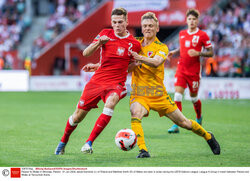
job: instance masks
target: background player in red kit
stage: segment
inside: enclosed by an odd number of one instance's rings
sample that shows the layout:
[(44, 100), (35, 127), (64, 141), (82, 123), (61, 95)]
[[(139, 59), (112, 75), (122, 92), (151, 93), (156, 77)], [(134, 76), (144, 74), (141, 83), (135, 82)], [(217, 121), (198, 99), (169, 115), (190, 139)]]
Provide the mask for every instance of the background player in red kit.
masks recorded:
[(112, 116), (115, 107), (119, 100), (126, 96), (126, 92), (125, 83), (127, 74), (128, 66), (132, 57), (130, 53), (131, 50), (138, 52), (140, 51), (140, 44), (126, 29), (128, 23), (126, 10), (122, 8), (117, 8), (112, 11), (111, 18), (111, 22), (113, 29), (105, 29), (100, 32), (94, 40), (92, 44), (87, 47), (83, 52), (83, 56), (91, 56), (96, 50), (100, 48), (100, 64), (89, 64), (83, 67), (83, 70), (89, 71), (96, 70), (95, 73), (91, 79), (86, 85), (79, 101), (76, 109), (72, 116), (70, 116), (67, 122), (65, 130), (60, 142), (55, 151), (56, 155), (64, 153), (65, 147), (71, 134), (77, 126), (85, 117), (92, 108), (98, 108), (97, 103), (102, 99), (105, 103), (103, 111), (97, 120), (93, 129), (89, 137), (81, 150), (84, 153), (93, 153), (92, 144), (97, 137), (99, 135), (109, 122)]
[[(198, 28), (199, 14), (198, 10), (194, 9), (189, 9), (186, 14), (186, 19), (188, 27), (188, 30), (182, 30), (179, 35), (180, 48), (169, 52), (168, 59), (169, 59), (175, 54), (180, 53), (180, 56), (176, 73), (175, 78), (175, 92), (174, 99), (180, 111), (182, 111), (182, 103), (181, 103), (184, 91), (187, 86), (189, 87), (190, 93), (192, 103), (193, 103), (196, 114), (196, 121), (200, 124), (202, 123), (201, 106), (201, 102), (198, 98), (198, 91), (200, 83), (201, 73), (200, 57), (213, 57), (213, 51), (210, 39), (206, 33)], [(173, 125), (168, 131), (170, 133), (179, 133), (179, 129), (177, 125)], [(202, 51), (203, 46), (207, 51)]]

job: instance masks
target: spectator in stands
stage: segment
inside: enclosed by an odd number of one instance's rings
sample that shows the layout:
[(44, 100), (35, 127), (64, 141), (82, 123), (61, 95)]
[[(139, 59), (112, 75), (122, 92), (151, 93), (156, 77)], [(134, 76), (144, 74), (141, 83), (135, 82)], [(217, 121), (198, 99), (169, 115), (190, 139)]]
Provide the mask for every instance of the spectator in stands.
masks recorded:
[(206, 67), (205, 72), (206, 70), (206, 76), (209, 77), (217, 77), (218, 66), (217, 63), (216, 59), (213, 57), (209, 57), (206, 61)]
[(240, 58), (239, 57), (235, 58), (235, 59), (233, 63), (232, 72), (232, 76), (235, 77), (242, 77), (242, 72), (243, 74), (242, 69), (242, 62)]

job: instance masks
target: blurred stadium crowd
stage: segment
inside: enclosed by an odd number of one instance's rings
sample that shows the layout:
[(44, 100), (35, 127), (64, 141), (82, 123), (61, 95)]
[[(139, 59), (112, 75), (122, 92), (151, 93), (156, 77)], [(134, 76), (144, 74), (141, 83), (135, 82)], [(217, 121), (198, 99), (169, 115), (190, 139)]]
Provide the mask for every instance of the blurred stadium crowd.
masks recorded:
[[(250, 0), (235, 0), (233, 1), (229, 1), (222, 7), (215, 7), (211, 12), (207, 12), (201, 15), (200, 28), (206, 31), (212, 41), (214, 49), (215, 57), (204, 60), (202, 76), (210, 76), (233, 77), (250, 77)], [(170, 43), (168, 48), (173, 49), (179, 46), (177, 41), (176, 43)]]
[(53, 40), (53, 39), (66, 30), (72, 27), (76, 21), (85, 16), (92, 8), (96, 7), (97, 4), (101, 2), (101, 0), (50, 0), (50, 16), (46, 24), (46, 29), (44, 33), (44, 34), (39, 37), (34, 41), (33, 50), (33, 54), (34, 54), (44, 47)]
[[(211, 11), (209, 11), (201, 15), (200, 28), (206, 31), (211, 39), (215, 50), (215, 56), (203, 62), (203, 76), (237, 77), (250, 77), (250, 0), (234, 0), (232, 1), (228, 1), (221, 7), (216, 7)], [(74, 26), (74, 25), (80, 18), (84, 18), (88, 12), (95, 8), (103, 0), (49, 0), (49, 17), (46, 23), (45, 31), (33, 42), (31, 60), (37, 51), (38, 52), (64, 31)], [(0, 69), (12, 69), (13, 58), (4, 52), (16, 50), (21, 41), (23, 36), (32, 25), (32, 23), (30, 19), (24, 16), (25, 10), (25, 0), (0, 0)], [(178, 42), (175, 43), (170, 41), (168, 44), (170, 50), (178, 47)], [(34, 16), (39, 16), (39, 12), (35, 8), (34, 12)], [(36, 7), (38, 1), (34, 0), (32, 4)]]
[(22, 37), (25, 32), (30, 25), (28, 21), (22, 17), (25, 10), (24, 0), (0, 0), (0, 33), (0, 69), (10, 69), (12, 68), (13, 58), (9, 55), (4, 55), (4, 52), (7, 52), (16, 49), (18, 45), (22, 39)]

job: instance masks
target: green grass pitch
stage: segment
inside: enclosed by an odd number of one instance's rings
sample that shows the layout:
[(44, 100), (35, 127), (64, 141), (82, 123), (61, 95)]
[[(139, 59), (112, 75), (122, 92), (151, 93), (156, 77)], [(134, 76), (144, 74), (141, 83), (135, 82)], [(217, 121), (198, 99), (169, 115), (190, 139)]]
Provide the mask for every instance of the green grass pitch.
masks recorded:
[[(99, 109), (92, 110), (73, 133), (66, 148), (66, 154), (58, 156), (54, 155), (54, 151), (63, 133), (67, 119), (74, 110), (80, 96), (80, 92), (45, 92), (7, 93), (0, 92), (0, 166), (5, 167), (112, 167), (250, 167), (250, 100), (203, 100), (203, 125), (205, 129), (213, 132), (221, 146), (221, 155), (217, 156), (213, 155), (205, 140), (189, 131), (181, 129), (180, 134), (168, 134), (167, 129), (173, 124), (168, 118), (164, 117), (160, 118), (157, 113), (151, 111), (149, 117), (143, 119), (142, 123), (145, 135), (146, 143), (152, 158), (144, 159), (135, 159), (138, 153), (138, 147), (128, 152), (125, 152), (118, 149), (114, 142), (114, 138), (117, 131), (123, 128), (130, 128), (129, 96), (119, 102), (110, 123), (96, 140), (93, 145), (94, 153), (91, 155), (85, 155), (80, 152), (82, 146), (89, 135), (97, 118), (102, 111), (104, 103), (100, 102)], [(195, 115), (191, 101), (183, 101), (183, 111), (186, 117), (194, 119)]]

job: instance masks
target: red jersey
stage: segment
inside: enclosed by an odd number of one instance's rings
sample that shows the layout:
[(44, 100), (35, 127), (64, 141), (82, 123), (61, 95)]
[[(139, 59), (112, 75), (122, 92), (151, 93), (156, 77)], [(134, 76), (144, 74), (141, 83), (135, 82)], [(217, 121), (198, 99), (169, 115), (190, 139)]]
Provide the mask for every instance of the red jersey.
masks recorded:
[(206, 32), (203, 31), (198, 29), (194, 32), (189, 32), (188, 30), (184, 30), (180, 31), (179, 35), (180, 51), (180, 58), (178, 63), (177, 72), (178, 73), (183, 73), (187, 75), (193, 76), (197, 75), (200, 76), (201, 67), (200, 62), (200, 56), (194, 57), (190, 57), (188, 54), (188, 50), (193, 49), (197, 51), (201, 51), (202, 47), (207, 48), (212, 47), (211, 42)]
[(100, 61), (101, 65), (100, 66), (93, 76), (90, 81), (97, 83), (104, 84), (116, 84), (120, 83), (120, 84), (124, 85), (126, 80), (128, 67), (130, 61), (132, 57), (128, 50), (131, 50), (136, 52), (139, 53), (141, 46), (139, 42), (132, 35), (128, 33), (125, 37), (119, 37), (119, 36), (115, 34), (113, 29), (103, 29), (97, 36), (94, 40), (93, 43), (97, 41), (101, 36), (105, 35), (111, 39), (107, 42), (108, 43), (102, 45), (100, 52)]

